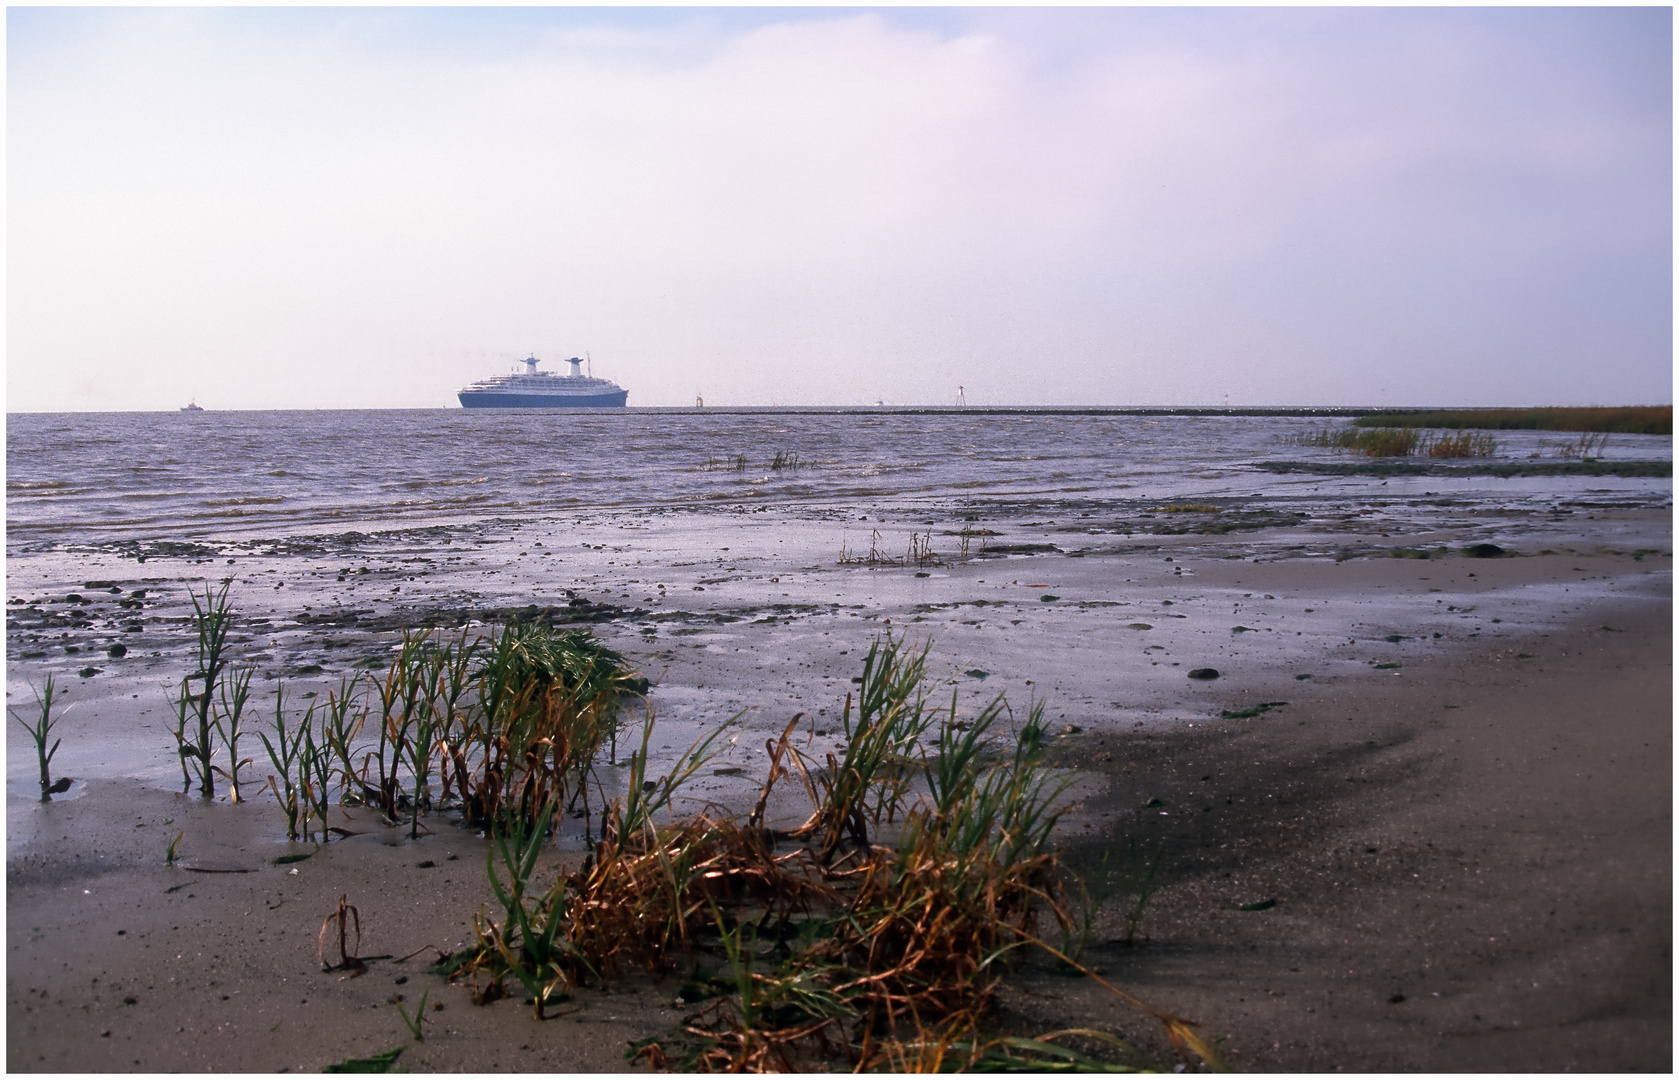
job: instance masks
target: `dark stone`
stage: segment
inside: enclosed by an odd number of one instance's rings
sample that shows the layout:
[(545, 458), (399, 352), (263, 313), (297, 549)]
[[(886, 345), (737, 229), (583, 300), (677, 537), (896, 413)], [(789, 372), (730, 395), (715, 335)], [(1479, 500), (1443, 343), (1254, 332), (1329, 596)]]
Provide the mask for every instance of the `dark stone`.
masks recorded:
[(1210, 667), (1193, 669), (1188, 672), (1188, 677), (1193, 679), (1202, 680), (1212, 680), (1220, 677), (1220, 672), (1216, 669)]
[(127, 647), (124, 643), (118, 642), (109, 646), (107, 650), (108, 655), (113, 658), (120, 658), (126, 655)]
[(1507, 552), (1497, 545), (1489, 543), (1481, 543), (1463, 549), (1465, 555), (1476, 558), (1493, 558), (1503, 556)]
[(79, 677), (84, 679), (92, 677), (100, 673), (101, 669), (91, 666), (87, 666), (78, 671)]

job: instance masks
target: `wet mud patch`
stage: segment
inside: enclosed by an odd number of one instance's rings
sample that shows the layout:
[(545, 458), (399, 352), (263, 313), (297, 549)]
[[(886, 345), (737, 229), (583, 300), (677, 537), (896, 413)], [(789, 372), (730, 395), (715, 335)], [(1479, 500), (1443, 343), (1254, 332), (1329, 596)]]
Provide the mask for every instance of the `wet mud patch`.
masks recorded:
[[(1245, 888), (1220, 884), (1256, 861), (1274, 862), (1312, 847), (1328, 832), (1369, 823), (1370, 793), (1406, 784), (1420, 775), (1426, 761), (1408, 750), (1414, 734), (1397, 727), (1382, 734), (1327, 740), (1286, 761), (1268, 760), (1263, 769), (1255, 769), (1256, 743), (1266, 741), (1261, 725), (1296, 725), (1286, 713), (1271, 712), (1254, 717), (1252, 724), (1223, 723), (1192, 731), (1092, 736), (1059, 744), (1051, 760), (1060, 766), (1100, 771), (1107, 777), (1107, 792), (1088, 801), (1092, 813), (1117, 816), (1116, 833), (1135, 839), (1146, 850), (1162, 849), (1159, 887), (1195, 883), (1235, 898)], [(1093, 872), (1113, 845), (1113, 837), (1070, 834), (1064, 840), (1069, 865), (1082, 873)]]
[(474, 621), (486, 623), (534, 623), (549, 626), (588, 625), (658, 617), (644, 608), (626, 608), (594, 602), (582, 597), (574, 597), (564, 603), (531, 604), (515, 607), (488, 607), (466, 606), (400, 608), (381, 612), (371, 608), (296, 613), (293, 618), (298, 626), (342, 629), (349, 628), (371, 633), (382, 633), (425, 628), (456, 628)]

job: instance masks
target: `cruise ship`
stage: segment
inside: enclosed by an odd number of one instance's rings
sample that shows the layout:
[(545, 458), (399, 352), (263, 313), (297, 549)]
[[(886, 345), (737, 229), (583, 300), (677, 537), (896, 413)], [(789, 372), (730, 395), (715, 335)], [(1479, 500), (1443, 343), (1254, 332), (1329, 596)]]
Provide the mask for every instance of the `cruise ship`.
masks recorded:
[(459, 400), (464, 408), (617, 408), (626, 406), (627, 391), (608, 380), (582, 375), (583, 359), (574, 357), (566, 361), (572, 367), (568, 375), (536, 371), (540, 360), (533, 355), (519, 362), (525, 369), (475, 382), (457, 392)]

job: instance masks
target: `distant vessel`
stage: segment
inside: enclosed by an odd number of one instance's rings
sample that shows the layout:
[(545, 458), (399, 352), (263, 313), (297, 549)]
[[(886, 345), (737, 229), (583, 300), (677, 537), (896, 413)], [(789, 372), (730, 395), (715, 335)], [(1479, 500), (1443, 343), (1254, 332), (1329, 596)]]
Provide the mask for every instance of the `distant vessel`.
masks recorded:
[(541, 361), (533, 355), (519, 362), (525, 366), (523, 370), (474, 382), (458, 392), (459, 401), (464, 408), (610, 408), (625, 407), (628, 391), (607, 380), (582, 375), (582, 358), (570, 358), (571, 371), (567, 376), (537, 371), (536, 367)]
[(203, 408), (197, 405), (194, 398), (194, 400), (190, 400), (187, 406), (181, 407), (180, 411), (185, 412), (190, 412), (205, 411)]

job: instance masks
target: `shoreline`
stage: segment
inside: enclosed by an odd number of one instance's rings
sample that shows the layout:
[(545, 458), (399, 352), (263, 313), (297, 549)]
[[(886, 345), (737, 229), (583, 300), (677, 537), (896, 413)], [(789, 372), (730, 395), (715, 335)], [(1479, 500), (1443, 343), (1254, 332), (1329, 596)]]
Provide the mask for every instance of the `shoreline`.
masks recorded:
[[(1129, 612), (1010, 600), (996, 631), (950, 619), (933, 654), (955, 677), (978, 656), (996, 673), (962, 684), (963, 696), (1050, 694), (1058, 754), (1085, 767), (1084, 804), (1059, 829), (1072, 864), (1088, 872), (1094, 847), (1143, 836), (1143, 804), (1193, 799), (1205, 774), (1232, 800), (1173, 839), (1136, 948), (1098, 944), (1091, 954), (1114, 980), (1157, 1006), (1193, 1018), (1241, 1070), (1662, 1068), (1672, 1053), (1665, 980), (1629, 963), (1642, 957), (1671, 973), (1671, 577), (1630, 557), (1605, 554), (1482, 560), (1194, 560), (1196, 602), (1157, 553), (1144, 574), (1142, 555), (1057, 565), (1107, 579), (1124, 571), (1129, 594), (1167, 587), (1195, 617), (1158, 626), (1178, 634), (1107, 674), (1143, 697), (1112, 703), (1075, 651), (1101, 625), (1093, 655), (1116, 655)], [(21, 1070), (310, 1069), (407, 1044), (402, 1065), (430, 1069), (602, 1071), (625, 1068), (626, 1043), (676, 1026), (675, 984), (626, 979), (614, 992), (581, 991), (558, 1019), (540, 1025), (513, 999), (480, 1009), (421, 969), (429, 953), (346, 982), (318, 971), (315, 934), (341, 892), (362, 911), (366, 952), (398, 955), (470, 940), (472, 915), (489, 896), (481, 840), (445, 825), (418, 841), (370, 826), (296, 864), (272, 865), (286, 851), (272, 803), (205, 806), (151, 784), (96, 778), (46, 808), (13, 792), (8, 801), (8, 1067)], [(697, 645), (659, 670), (654, 695), (672, 725), (756, 692), (764, 724), (806, 705), (838, 711), (855, 644), (905, 616), (841, 614), (822, 621), (728, 624), (682, 640)], [(1538, 753), (1493, 768), (1482, 760), (1520, 743), (1522, 701), (1577, 761), (1612, 750), (1570, 734), (1566, 705), (1634, 693), (1649, 755), (1619, 763), (1614, 791), (1583, 790)], [(1412, 937), (1390, 933), (1429, 901), (1414, 894), (1467, 857), (1475, 919), (1445, 911), (1427, 944), (1461, 943), (1480, 919), (1513, 933), (1436, 1002), (1435, 968), (1414, 971)], [(1000, 1022), (1049, 1031), (1075, 1014), (1160, 1051), (1147, 1025), (1081, 984), (1026, 971), (1006, 985)], [(1598, 932), (1565, 931), (1557, 947), (1535, 897), (1633, 914)], [(413, 1004), (429, 985), (435, 1028), (413, 1044), (395, 1012), (396, 992)], [(1500, 1012), (1484, 1005), (1517, 972), (1567, 968)], [(1205, 686), (1187, 683), (1164, 656), (1212, 658), (1227, 676)], [(1631, 815), (1635, 826), (1613, 844), (1581, 844), (1580, 822), (1611, 823)], [(1403, 830), (1448, 832), (1467, 820), (1476, 837), (1435, 851)], [(1407, 627), (1433, 620), (1448, 636), (1384, 641), (1400, 609)], [(198, 873), (162, 866), (162, 847), (179, 830), (185, 866), (252, 873)], [(1218, 710), (1283, 699), (1292, 702), (1245, 721), (1218, 721)], [(1464, 748), (1441, 741), (1470, 718), (1491, 724)], [(1481, 611), (1444, 615), (1434, 582)], [(1510, 829), (1509, 814), (1550, 814), (1537, 834)], [(1572, 1024), (1566, 1005), (1579, 1000), (1612, 1018)], [(717, 776), (706, 798), (756, 784)], [(1103, 941), (1113, 938), (1118, 902), (1103, 910)], [(1613, 1041), (1619, 1055), (1593, 1059), (1581, 1049)], [(1274, 908), (1237, 913), (1230, 906), (1268, 899)], [(716, 632), (757, 644), (745, 656)], [(1565, 612), (1562, 580), (1582, 589)], [(1567, 859), (1545, 854), (1552, 841), (1568, 841)], [(1322, 625), (1302, 614), (1329, 601)], [(1044, 563), (1009, 559), (1011, 572)], [(1569, 801), (1546, 810), (1551, 790)]]
[[(600, 415), (642, 414), (647, 415), (925, 415), (933, 414), (1016, 415), (1223, 416), (1249, 416), (1352, 417), (1370, 415), (1411, 415), (1446, 411), (1441, 406), (1336, 406), (1091, 405), (755, 405), (562, 407), (565, 413)], [(101, 410), (90, 412), (41, 411), (12, 413), (8, 415), (76, 416), (118, 412), (146, 412), (163, 415), (184, 412), (242, 413), (249, 412), (388, 412), (449, 411), (464, 408), (458, 405), (407, 408), (349, 407), (327, 409)], [(526, 411), (549, 412), (552, 408), (538, 407)]]

